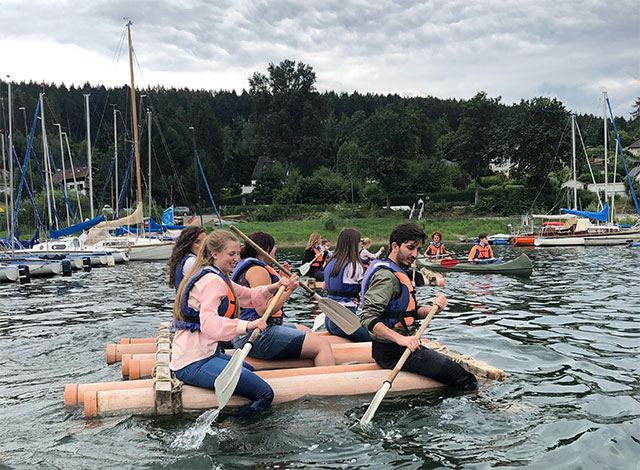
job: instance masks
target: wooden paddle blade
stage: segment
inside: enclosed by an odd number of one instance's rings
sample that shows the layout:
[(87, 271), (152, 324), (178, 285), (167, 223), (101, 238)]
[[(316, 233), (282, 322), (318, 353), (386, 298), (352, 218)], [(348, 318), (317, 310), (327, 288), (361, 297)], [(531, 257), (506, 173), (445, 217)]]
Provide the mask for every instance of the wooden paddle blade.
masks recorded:
[(441, 267), (446, 268), (455, 266), (460, 263), (460, 261), (455, 259), (443, 259), (440, 264)]
[(227, 365), (222, 372), (216, 379), (214, 383), (214, 388), (218, 404), (218, 409), (221, 410), (226, 405), (233, 394), (240, 378), (244, 361), (248, 355), (252, 347), (252, 343), (248, 342), (241, 349), (236, 351)]
[(312, 331), (316, 331), (324, 325), (326, 316), (324, 313), (319, 313), (316, 317), (313, 324)]
[(342, 305), (331, 299), (322, 298), (317, 293), (313, 296), (318, 301), (318, 306), (322, 312), (334, 322), (341, 330), (347, 334), (351, 334), (360, 328), (361, 325), (358, 316)]
[(374, 397), (366, 411), (360, 421), (360, 425), (366, 425), (370, 423), (378, 408), (381, 403), (386, 395), (388, 391), (391, 387), (391, 382), (385, 381)]

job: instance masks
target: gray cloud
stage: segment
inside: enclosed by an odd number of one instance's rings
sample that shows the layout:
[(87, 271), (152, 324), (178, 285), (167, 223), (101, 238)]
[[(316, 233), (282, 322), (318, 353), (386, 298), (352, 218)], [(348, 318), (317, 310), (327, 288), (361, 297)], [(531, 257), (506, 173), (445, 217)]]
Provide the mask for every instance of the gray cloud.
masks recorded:
[[(432, 95), (442, 98), (469, 98), (481, 89), (510, 103), (542, 95), (556, 97), (575, 111), (596, 113), (600, 90), (607, 87), (618, 114), (627, 116), (636, 97), (640, 95), (640, 7), (637, 0), (624, 0), (613, 3), (600, 0), (559, 2), (548, 0), (478, 1), (466, 0), (417, 2), (381, 0), (377, 2), (328, 0), (324, 2), (274, 1), (141, 1), (133, 3), (124, 0), (83, 2), (74, 0), (53, 4), (45, 1), (21, 2), (6, 0), (3, 10), (2, 36), (15, 48), (34, 39), (50, 45), (68, 46), (64, 51), (84, 50), (100, 61), (111, 61), (117, 50), (126, 15), (134, 18), (134, 46), (146, 83), (179, 86), (245, 89), (252, 71), (265, 71), (267, 64), (288, 58), (309, 64), (315, 69), (320, 90), (396, 93), (404, 95)], [(81, 65), (69, 66), (74, 58), (69, 58), (64, 71), (56, 71), (68, 83), (82, 83), (92, 76)], [(21, 63), (9, 64), (17, 74)], [(127, 60), (124, 49), (119, 61)], [(25, 61), (32, 54), (25, 50)]]

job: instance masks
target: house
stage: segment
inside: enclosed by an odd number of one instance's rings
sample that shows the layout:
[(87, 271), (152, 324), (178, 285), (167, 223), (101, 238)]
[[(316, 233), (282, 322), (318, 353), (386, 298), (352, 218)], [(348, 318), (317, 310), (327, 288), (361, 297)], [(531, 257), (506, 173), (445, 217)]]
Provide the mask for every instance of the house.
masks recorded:
[[(276, 160), (264, 155), (259, 157), (257, 161), (251, 176), (251, 184), (243, 186), (242, 185), (241, 194), (249, 194), (253, 192), (255, 186), (263, 171), (273, 166), (276, 162)], [(288, 166), (286, 164), (284, 168), (285, 176), (288, 172)]]
[(640, 157), (640, 140), (637, 140), (628, 147), (628, 151), (632, 154), (637, 157)]
[(561, 187), (564, 188), (568, 188), (572, 190), (573, 190), (575, 186), (576, 189), (584, 189), (585, 185), (585, 184), (577, 180), (576, 179), (575, 184), (574, 186), (574, 181), (575, 180), (571, 179), (563, 183)]
[(75, 183), (74, 180), (74, 172), (70, 169), (66, 169), (64, 173), (59, 169), (57, 173), (60, 181), (64, 181), (66, 191), (76, 190), (83, 194), (88, 195), (88, 183), (89, 167), (75, 167)]
[(490, 163), (489, 166), (490, 170), (494, 172), (495, 173), (504, 173), (508, 178), (509, 176), (510, 170), (516, 165), (512, 164), (511, 160), (508, 158), (507, 160), (499, 163)]
[(637, 181), (640, 181), (640, 166), (637, 166), (629, 171), (629, 176)]
[[(610, 195), (612, 193), (616, 196), (627, 196), (626, 185), (622, 182), (612, 183), (610, 182), (607, 186), (607, 191)], [(605, 193), (605, 183), (598, 183), (596, 184), (589, 184), (587, 187), (588, 190), (595, 193)]]

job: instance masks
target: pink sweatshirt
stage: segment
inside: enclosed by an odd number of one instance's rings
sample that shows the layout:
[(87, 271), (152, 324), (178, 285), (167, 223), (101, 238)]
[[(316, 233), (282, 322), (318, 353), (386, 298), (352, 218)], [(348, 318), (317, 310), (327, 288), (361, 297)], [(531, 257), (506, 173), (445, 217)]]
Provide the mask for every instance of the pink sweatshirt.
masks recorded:
[[(210, 356), (215, 353), (219, 341), (228, 341), (247, 332), (247, 321), (223, 317), (218, 314), (218, 306), (227, 295), (227, 287), (224, 281), (217, 275), (208, 273), (195, 283), (189, 295), (188, 306), (200, 311), (200, 331), (192, 332), (188, 330), (177, 330), (173, 339), (171, 369), (176, 371), (194, 362)], [(263, 306), (271, 295), (268, 290), (268, 286), (260, 286), (252, 289), (233, 283), (233, 287), (237, 297), (237, 301), (243, 307), (254, 308)]]

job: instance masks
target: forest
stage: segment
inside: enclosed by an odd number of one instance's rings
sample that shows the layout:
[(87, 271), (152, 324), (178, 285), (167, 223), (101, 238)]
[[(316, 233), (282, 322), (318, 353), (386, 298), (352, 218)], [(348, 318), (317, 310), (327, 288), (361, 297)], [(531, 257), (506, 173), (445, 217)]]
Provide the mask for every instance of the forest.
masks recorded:
[[(274, 204), (354, 204), (387, 206), (394, 203), (408, 203), (423, 194), (432, 203), (454, 200), (461, 193), (482, 212), (505, 213), (537, 207), (548, 211), (565, 199), (559, 186), (569, 178), (571, 154), (570, 111), (558, 100), (538, 96), (508, 105), (482, 91), (467, 100), (354, 93), (318, 92), (313, 66), (288, 59), (248, 78), (248, 87), (240, 92), (224, 90), (197, 90), (158, 87), (136, 90), (143, 193), (151, 182), (153, 199), (160, 210), (172, 203), (207, 210), (212, 207), (196, 163), (198, 156), (214, 199), (219, 206)], [(94, 201), (96, 209), (115, 202), (114, 153), (118, 154), (118, 182), (124, 181), (132, 150), (130, 87), (44, 85), (31, 82), (12, 83), (13, 141), (18, 160), (23, 164), (29, 133), (34, 126), (33, 150), (42, 167), (43, 151), (41, 123), (33, 118), (40, 92), (44, 92), (44, 118), (49, 150), (58, 169), (62, 165), (60, 132), (67, 133), (75, 167), (87, 166), (87, 128), (83, 94), (89, 94), (89, 109)], [(597, 164), (603, 154), (603, 116), (577, 115), (578, 129), (598, 182), (603, 178)], [(628, 115), (615, 118), (623, 148), (640, 139), (639, 98), (633, 110), (617, 110), (612, 96), (613, 110)], [(261, 155), (276, 162), (259, 176), (253, 194), (240, 195), (241, 186), (250, 184), (253, 170)], [(34, 195), (42, 192), (43, 183), (32, 161), (25, 175)], [(8, 127), (7, 83), (0, 82), (3, 96), (0, 122), (4, 131)], [(591, 176), (580, 146), (578, 168), (579, 180), (591, 183)], [(121, 207), (130, 206), (135, 197), (135, 180), (129, 176)], [(508, 176), (490, 171), (490, 164), (512, 164)], [(615, 133), (609, 123), (609, 156), (615, 156)], [(25, 224), (34, 217), (28, 214), (30, 203), (22, 202)], [(149, 125), (151, 129), (151, 179), (148, 175)], [(618, 182), (625, 176), (622, 162), (617, 163)], [(20, 174), (14, 175), (14, 185), (18, 186)], [(70, 159), (64, 146), (66, 168)]]

